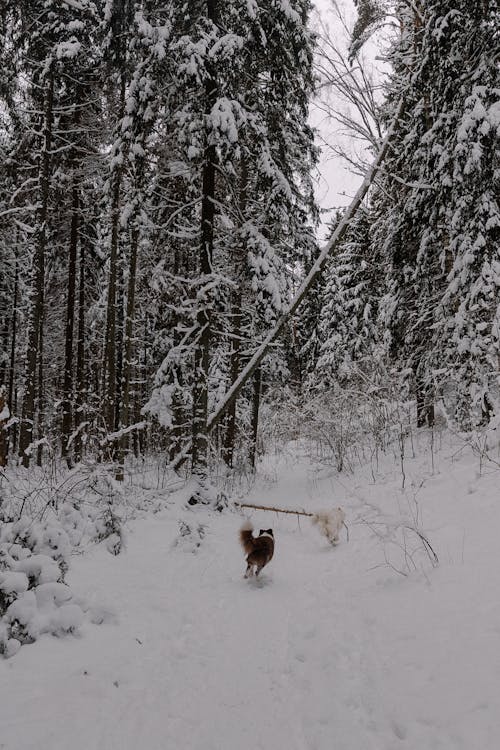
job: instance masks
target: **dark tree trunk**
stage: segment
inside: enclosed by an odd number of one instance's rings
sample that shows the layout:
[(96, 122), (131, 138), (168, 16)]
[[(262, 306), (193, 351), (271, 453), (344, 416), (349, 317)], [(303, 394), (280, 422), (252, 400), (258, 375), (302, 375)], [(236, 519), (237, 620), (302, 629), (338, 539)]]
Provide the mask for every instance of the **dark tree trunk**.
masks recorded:
[(116, 298), (118, 263), (118, 245), (121, 171), (116, 169), (113, 179), (114, 185), (111, 212), (111, 227), (110, 260), (108, 290), (103, 371), (103, 394), (105, 423), (108, 431), (113, 431), (115, 422), (116, 388)]
[(434, 404), (425, 390), (417, 391), (416, 397), (417, 407), (417, 427), (421, 427), (425, 426), (432, 427), (434, 424)]
[[(246, 248), (240, 243), (235, 254), (235, 288), (233, 292), (233, 296), (231, 313), (232, 333), (230, 368), (230, 375), (231, 385), (235, 382), (239, 374), (241, 365), (242, 311), (242, 302), (245, 277), (244, 271), (246, 260)], [(236, 418), (237, 397), (228, 407), (225, 423), (226, 428), (223, 437), (223, 459), (231, 469), (233, 464), (237, 425)], [(246, 214), (248, 173), (245, 159), (243, 157), (241, 168), (239, 203), (239, 208), (242, 221), (244, 221)]]
[[(172, 364), (172, 370), (169, 374), (174, 389), (172, 396), (172, 424), (170, 432), (169, 449), (169, 461), (174, 460), (175, 456), (182, 450), (183, 442), (188, 434), (187, 426), (190, 422), (190, 417), (186, 405), (184, 393), (189, 384), (185, 381), (183, 364), (177, 356)], [(181, 246), (177, 244), (174, 249), (173, 274), (176, 277), (184, 275), (189, 276), (185, 255)], [(181, 317), (174, 306), (171, 316), (171, 325), (173, 332), (173, 349), (180, 346), (184, 335), (180, 329)], [(176, 197), (182, 201), (182, 193), (179, 187)]]
[(418, 428), (426, 426), (431, 427), (433, 426), (435, 417), (434, 412), (434, 402), (431, 390), (424, 382), (420, 376), (416, 374), (416, 386), (415, 384), (416, 396), (417, 426)]
[[(2, 328), (0, 331), (0, 340), (2, 344), (2, 349), (5, 347), (7, 350), (7, 344), (9, 336), (9, 331), (11, 328), (11, 321), (8, 315), (6, 314), (3, 320)], [(7, 359), (2, 356), (0, 358), (0, 384), (5, 384), (7, 377), (6, 378), (7, 367)]]
[(249, 455), (251, 467), (255, 468), (256, 461), (257, 445), (261, 392), (261, 367), (259, 366), (255, 371), (253, 378), (252, 418), (251, 423), (252, 431)]
[[(15, 270), (13, 296), (11, 339), (9, 371), (8, 384), (7, 405), (11, 415), (15, 414), (14, 399), (14, 390), (16, 363), (17, 324), (17, 310), (18, 298), (19, 276), (19, 268), (17, 254), (15, 260)], [(12, 437), (11, 450), (15, 451), (16, 445), (16, 424), (12, 432)]]
[[(192, 473), (203, 479), (207, 474), (208, 451), (208, 433), (207, 428), (208, 406), (208, 380), (210, 360), (211, 328), (211, 316), (210, 303), (201, 302), (197, 317), (199, 335), (194, 354), (194, 367), (192, 445)], [(207, 282), (212, 272), (212, 264), (214, 237), (216, 156), (216, 147), (211, 141), (210, 127), (206, 123), (206, 141), (202, 179), (201, 232), (200, 263), (200, 272), (204, 282)], [(211, 67), (208, 72), (205, 88), (205, 113), (208, 118), (216, 101), (217, 91), (215, 70)], [(217, 18), (217, 0), (207, 0), (207, 18), (215, 25)]]
[[(122, 385), (122, 408), (121, 425), (127, 428), (130, 424), (130, 415), (132, 410), (133, 396), (131, 392), (131, 380), (133, 372), (133, 339), (135, 312), (135, 305), (137, 266), (140, 232), (138, 218), (142, 196), (145, 163), (143, 157), (136, 157), (135, 184), (135, 208), (131, 223), (130, 240), (130, 251), (124, 333), (124, 345)], [(120, 442), (118, 479), (123, 479), (123, 469), (125, 454), (129, 444), (130, 437), (127, 433), (121, 438)]]
[(71, 468), (72, 462), (70, 453), (68, 449), (68, 444), (73, 426), (73, 353), (74, 349), (73, 342), (76, 287), (76, 273), (79, 220), (79, 197), (78, 188), (74, 178), (72, 190), (72, 206), (69, 251), (68, 276), (67, 301), (65, 336), (65, 359), (64, 368), (63, 391), (62, 438), (62, 457), (66, 459), (69, 468)]
[[(235, 382), (240, 372), (241, 350), (241, 305), (236, 298), (235, 303), (232, 309), (232, 321), (233, 325), (232, 332), (233, 338), (232, 343), (230, 363), (230, 380), (232, 385)], [(235, 398), (228, 408), (225, 421), (225, 431), (223, 435), (223, 459), (229, 468), (233, 468), (234, 455), (236, 436), (236, 414), (237, 398)], [(241, 303), (241, 296), (235, 293), (235, 297), (240, 296)]]
[(44, 433), (44, 413), (45, 409), (44, 386), (44, 296), (45, 298), (44, 290), (42, 290), (42, 312), (39, 323), (38, 358), (38, 367), (37, 400), (37, 433), (38, 441), (36, 456), (36, 465), (42, 467), (43, 447), (42, 440)]
[(122, 250), (120, 250), (120, 267), (118, 273), (117, 279), (116, 322), (116, 383), (114, 413), (114, 431), (120, 429), (121, 423), (122, 406), (123, 384), (123, 355), (124, 319), (124, 287), (125, 281), (124, 276), (123, 259)]
[[(109, 278), (108, 289), (104, 352), (103, 375), (103, 387), (104, 417), (107, 431), (113, 431), (116, 427), (117, 374), (116, 367), (117, 307), (117, 297), (118, 275), (121, 271), (119, 255), (120, 250), (119, 237), (119, 226), (121, 202), (122, 167), (118, 164), (114, 167), (111, 177), (111, 218)], [(125, 102), (125, 76), (122, 71), (120, 82), (120, 98), (118, 118), (119, 123), (123, 119)]]
[[(172, 461), (182, 448), (182, 443), (185, 436), (187, 416), (182, 393), (184, 382), (182, 366), (178, 365), (174, 365), (176, 368), (176, 372), (172, 374), (175, 379), (177, 386), (174, 391), (172, 401), (172, 425), (170, 434), (169, 455), (169, 460)], [(182, 335), (176, 326), (178, 321), (174, 320), (174, 328), (173, 341), (174, 347), (178, 346), (182, 338)]]
[(82, 451), (83, 445), (81, 424), (85, 422), (86, 416), (84, 412), (84, 406), (86, 398), (85, 349), (85, 274), (86, 270), (85, 265), (85, 244), (82, 240), (80, 244), (79, 277), (78, 307), (77, 361), (76, 366), (76, 426), (78, 430), (75, 440), (74, 449), (74, 454), (76, 462), (80, 461), (82, 457)]
[(7, 435), (5, 427), (8, 417), (3, 415), (3, 411), (7, 405), (6, 390), (4, 385), (0, 385), (0, 467), (4, 468), (7, 464)]
[(39, 358), (39, 346), (42, 340), (41, 329), (43, 318), (43, 300), (45, 269), (45, 251), (47, 240), (47, 228), (51, 157), (53, 106), (53, 73), (49, 70), (45, 85), (43, 128), (43, 145), (41, 149), (38, 181), (39, 195), (39, 204), (37, 219), (32, 274), (32, 281), (27, 342), (26, 369), (19, 441), (19, 452), (24, 467), (29, 467), (30, 459), (27, 450), (33, 440), (33, 431), (35, 416), (35, 405), (37, 370)]
[[(121, 413), (117, 413), (117, 426), (128, 427), (130, 422), (131, 398), (130, 385), (132, 370), (132, 360), (133, 326), (135, 311), (136, 276), (137, 264), (137, 256), (139, 237), (139, 228), (134, 224), (131, 233), (130, 253), (129, 264), (126, 307), (123, 336), (123, 356), (121, 360), (121, 386), (120, 391)], [(117, 480), (123, 481), (123, 474), (124, 458), (129, 442), (129, 435), (124, 435), (120, 440), (120, 446), (118, 454), (118, 467), (116, 476)]]

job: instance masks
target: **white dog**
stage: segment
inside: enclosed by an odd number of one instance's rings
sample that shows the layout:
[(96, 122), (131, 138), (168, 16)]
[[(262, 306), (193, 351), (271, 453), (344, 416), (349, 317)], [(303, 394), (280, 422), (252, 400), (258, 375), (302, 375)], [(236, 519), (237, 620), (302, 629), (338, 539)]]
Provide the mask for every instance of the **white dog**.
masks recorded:
[(345, 520), (345, 511), (339, 507), (330, 511), (318, 512), (312, 516), (312, 523), (318, 526), (321, 533), (333, 544), (337, 542), (339, 537), (340, 532)]

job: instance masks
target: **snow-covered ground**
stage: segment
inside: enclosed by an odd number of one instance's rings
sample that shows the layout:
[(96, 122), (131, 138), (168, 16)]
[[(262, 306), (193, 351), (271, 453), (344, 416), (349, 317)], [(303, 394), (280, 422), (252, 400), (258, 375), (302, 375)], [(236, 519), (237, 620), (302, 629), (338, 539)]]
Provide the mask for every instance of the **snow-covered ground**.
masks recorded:
[[(333, 548), (306, 519), (260, 512), (250, 513), (256, 527), (275, 528), (276, 555), (259, 582), (243, 580), (244, 559), (236, 537), (242, 518), (238, 513), (188, 509), (172, 494), (160, 512), (128, 524), (126, 551), (114, 558), (102, 544), (74, 558), (68, 578), (73, 590), (103, 608), (105, 623), (99, 626), (86, 622), (77, 638), (44, 636), (0, 664), (0, 748), (9, 750), (333, 750), (496, 750), (500, 741), (500, 572), (498, 561), (500, 519), (499, 466), (480, 459), (446, 434), (432, 466), (428, 434), (422, 430), (415, 459), (405, 458), (405, 491), (398, 462), (388, 458), (381, 462), (375, 484), (368, 465), (348, 476), (313, 464), (300, 444), (265, 460), (247, 501), (316, 511), (341, 504), (345, 509), (350, 532)], [(441, 562), (434, 568), (419, 536), (407, 526), (417, 529), (427, 537)], [(202, 523), (205, 534), (179, 537), (179, 519), (196, 529)]]

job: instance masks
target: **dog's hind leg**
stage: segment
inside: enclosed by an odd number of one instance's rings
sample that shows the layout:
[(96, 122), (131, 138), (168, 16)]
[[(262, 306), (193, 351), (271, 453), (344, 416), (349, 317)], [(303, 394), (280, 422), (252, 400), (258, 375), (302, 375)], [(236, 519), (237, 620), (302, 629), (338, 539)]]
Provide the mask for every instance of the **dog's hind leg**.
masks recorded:
[(248, 578), (253, 576), (253, 567), (254, 567), (252, 563), (248, 562), (246, 571), (244, 577), (244, 578)]

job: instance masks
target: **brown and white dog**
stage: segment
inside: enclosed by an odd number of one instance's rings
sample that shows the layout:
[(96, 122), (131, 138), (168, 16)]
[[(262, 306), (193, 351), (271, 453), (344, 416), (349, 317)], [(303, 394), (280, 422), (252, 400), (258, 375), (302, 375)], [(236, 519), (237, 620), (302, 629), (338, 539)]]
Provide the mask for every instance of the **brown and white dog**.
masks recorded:
[(260, 530), (259, 536), (253, 537), (253, 527), (250, 522), (246, 522), (240, 530), (240, 541), (247, 556), (246, 560), (247, 566), (244, 578), (253, 577), (255, 567), (255, 575), (258, 576), (263, 567), (269, 563), (273, 556), (274, 550), (274, 538), (272, 529)]

